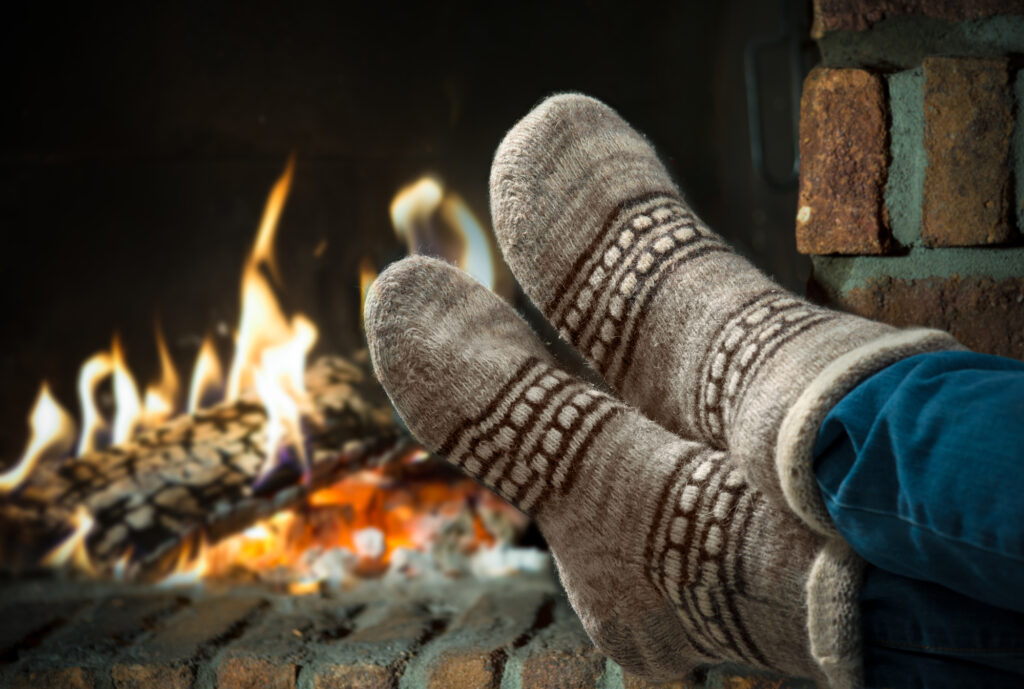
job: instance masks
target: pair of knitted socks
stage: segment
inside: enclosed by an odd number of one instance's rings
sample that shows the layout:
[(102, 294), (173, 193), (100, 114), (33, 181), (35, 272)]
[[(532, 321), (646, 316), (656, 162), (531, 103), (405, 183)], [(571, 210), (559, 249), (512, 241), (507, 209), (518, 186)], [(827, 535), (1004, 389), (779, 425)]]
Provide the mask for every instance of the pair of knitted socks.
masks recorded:
[(733, 251), (689, 210), (649, 144), (606, 105), (582, 95), (560, 95), (546, 100), (511, 130), (497, 151), (490, 180), (493, 221), (502, 251), (528, 296), (607, 382), (614, 397), (562, 371), (524, 321), (499, 299), (452, 266), (423, 257), (396, 262), (378, 278), (367, 299), (366, 326), (376, 372), (399, 412), (417, 438), (535, 518), (549, 543), (570, 599), (596, 645), (628, 669), (653, 678), (678, 678), (698, 665), (730, 660), (849, 688), (859, 683), (858, 560), (836, 536), (811, 474), (810, 458), (816, 431), (830, 408), (862, 379), (894, 361), (919, 352), (959, 347), (947, 334), (929, 330), (900, 330), (812, 305), (778, 287)]

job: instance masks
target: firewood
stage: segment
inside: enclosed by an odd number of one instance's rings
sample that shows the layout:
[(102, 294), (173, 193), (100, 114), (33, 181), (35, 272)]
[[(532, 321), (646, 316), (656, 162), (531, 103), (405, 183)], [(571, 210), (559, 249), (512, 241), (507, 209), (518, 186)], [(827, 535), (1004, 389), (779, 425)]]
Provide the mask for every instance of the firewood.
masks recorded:
[(90, 564), (102, 573), (127, 562), (130, 575), (148, 577), (165, 569), (181, 546), (201, 534), (212, 541), (243, 529), (258, 519), (302, 500), (308, 493), (360, 468), (375, 466), (401, 453), (411, 442), (394, 421), (393, 413), (362, 352), (351, 360), (334, 357), (320, 358), (306, 372), (306, 384), (315, 412), (305, 419), (306, 453), (311, 469), (305, 477), (295, 451), (267, 476), (256, 480), (264, 463), (266, 413), (256, 399), (222, 405), (178, 417), (157, 428), (137, 434), (130, 442), (75, 458), (42, 462), (18, 490), (0, 500), (0, 560), (8, 567), (31, 566), (72, 532), (73, 515), (83, 506), (94, 523), (85, 542)]

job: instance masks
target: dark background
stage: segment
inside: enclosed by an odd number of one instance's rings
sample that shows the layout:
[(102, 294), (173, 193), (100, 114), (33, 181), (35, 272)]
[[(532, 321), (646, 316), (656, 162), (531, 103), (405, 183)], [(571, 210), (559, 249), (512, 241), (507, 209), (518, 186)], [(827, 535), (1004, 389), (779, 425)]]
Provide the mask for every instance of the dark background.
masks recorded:
[[(817, 55), (805, 38), (810, 2), (679, 2), (463, 3), (442, 1), (417, 8), (395, 3), (214, 6), (32, 7), (6, 8), (2, 32), (4, 94), (0, 125), (0, 286), (4, 331), (0, 368), (0, 464), (18, 457), (26, 436), (25, 418), (41, 379), (51, 380), (61, 401), (78, 416), (73, 384), (82, 359), (109, 345), (111, 332), (120, 330), (141, 388), (155, 372), (152, 320), (158, 311), (185, 381), (202, 333), (219, 329), (225, 354), (237, 312), (239, 275), (268, 191), (292, 150), (298, 157), (296, 181), (280, 227), (278, 245), (289, 305), (310, 314), (321, 327), (320, 351), (346, 352), (359, 345), (357, 263), (368, 254), (379, 267), (402, 254), (388, 222), (388, 203), (398, 187), (430, 171), (440, 176), (486, 219), (489, 159), (505, 131), (547, 93), (576, 89), (606, 101), (653, 141), (699, 214), (783, 285), (802, 291), (809, 265), (794, 249), (795, 187), (772, 189), (751, 165), (743, 50), (789, 26), (808, 63)], [(784, 178), (792, 164), (792, 76), (784, 44), (759, 51), (762, 115), (770, 173)], [(323, 239), (328, 247), (318, 259), (312, 254)]]

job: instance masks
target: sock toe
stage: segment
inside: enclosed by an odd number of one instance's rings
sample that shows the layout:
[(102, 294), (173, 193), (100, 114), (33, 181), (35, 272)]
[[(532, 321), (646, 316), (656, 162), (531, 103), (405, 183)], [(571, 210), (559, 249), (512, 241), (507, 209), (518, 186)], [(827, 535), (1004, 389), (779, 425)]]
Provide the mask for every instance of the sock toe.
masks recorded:
[(516, 125), (506, 136), (495, 154), (490, 177), (491, 209), (495, 230), (504, 255), (530, 298), (547, 313), (580, 257), (589, 255), (588, 249), (617, 210), (629, 202), (654, 195), (678, 197), (679, 193), (650, 144), (607, 105), (585, 95), (562, 94), (547, 98)]
[(481, 413), (487, 402), (529, 362), (554, 363), (528, 325), (495, 295), (461, 271), (440, 260), (416, 256), (392, 264), (377, 279), (367, 294), (364, 322), (375, 373), (411, 432), (431, 449), (441, 448), (451, 431), (465, 418)]

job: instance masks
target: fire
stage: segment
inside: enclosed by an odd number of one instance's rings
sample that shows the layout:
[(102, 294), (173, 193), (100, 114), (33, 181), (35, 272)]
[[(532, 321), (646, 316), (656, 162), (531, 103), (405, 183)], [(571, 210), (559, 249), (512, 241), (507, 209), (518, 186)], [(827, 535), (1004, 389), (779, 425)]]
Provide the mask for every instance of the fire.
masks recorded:
[[(440, 477), (403, 482), (399, 469), (428, 457), (418, 448), (394, 464), (358, 472), (311, 494), (299, 508), (276, 513), (239, 533), (210, 546), (201, 532), (179, 551), (176, 563), (161, 585), (193, 584), (208, 578), (230, 577), (241, 569), (258, 578), (286, 571), (289, 591), (310, 593), (325, 582), (335, 585), (355, 576), (379, 576), (392, 569), (415, 571), (440, 543), (460, 559), (506, 541), (509, 529), (525, 527), (525, 517), (472, 481)], [(310, 470), (303, 429), (313, 410), (303, 383), (307, 357), (318, 339), (317, 326), (302, 313), (286, 314), (276, 297), (282, 285), (274, 251), (277, 228), (294, 178), (295, 160), (291, 156), (269, 193), (256, 237), (245, 261), (240, 287), (240, 313), (235, 335), (235, 351), (226, 375), (212, 337), (206, 334), (197, 353), (184, 401), (180, 378), (159, 323), (154, 328), (160, 370), (142, 395), (129, 367), (121, 338), (115, 333), (109, 350), (89, 356), (79, 371), (77, 388), (83, 424), (76, 451), (79, 457), (112, 444), (128, 442), (139, 431), (156, 427), (183, 410), (191, 414), (217, 401), (259, 400), (266, 412), (264, 458), (257, 483), (284, 461), (299, 462), (308, 483)], [(494, 290), (502, 280), (502, 268), (489, 233), (461, 198), (432, 177), (425, 177), (396, 193), (390, 209), (393, 227), (412, 253), (428, 253), (448, 259)], [(67, 453), (75, 441), (75, 424), (43, 384), (30, 418), (31, 438), (21, 460), (0, 478), (0, 492), (15, 490), (41, 459)], [(68, 525), (72, 533), (45, 556), (44, 565), (96, 574), (85, 547), (95, 519), (85, 506), (78, 507)], [(97, 391), (109, 379), (114, 399), (113, 419), (105, 418), (96, 401)], [(358, 265), (361, 300), (378, 273), (368, 257)], [(113, 574), (121, 578), (131, 567), (128, 553), (115, 565)], [(314, 251), (319, 256), (326, 250), (326, 239)]]
[(149, 427), (157, 426), (171, 416), (176, 411), (180, 383), (177, 371), (169, 352), (158, 321), (155, 327), (155, 334), (161, 373), (159, 382), (152, 383), (147, 387), (144, 400), (144, 424)]
[(378, 273), (369, 257), (364, 257), (359, 264), (360, 305), (360, 320), (363, 320), (365, 302), (369, 288), (376, 279)]
[(7, 472), (0, 474), (0, 493), (9, 492), (21, 484), (42, 457), (63, 454), (69, 451), (74, 444), (75, 424), (69, 413), (61, 406), (51, 394), (48, 383), (44, 381), (41, 386), (33, 409), (28, 418), (31, 436), (26, 448), (20, 460)]
[(112, 435), (112, 443), (117, 444), (123, 443), (131, 439), (138, 426), (142, 412), (142, 405), (137, 386), (134, 378), (126, 363), (119, 335), (115, 333), (112, 343), (111, 350), (113, 385), (115, 404), (115, 414)]
[(93, 527), (95, 521), (84, 506), (79, 506), (72, 518), (73, 533), (59, 545), (48, 553), (42, 560), (43, 566), (57, 568), (71, 565), (78, 571), (88, 574), (94, 574), (95, 570), (90, 560), (86, 546), (86, 540)]
[(208, 333), (203, 340), (197, 355), (190, 386), (187, 410), (189, 414), (194, 413), (200, 409), (206, 400), (221, 390), (223, 383), (223, 376), (221, 364), (211, 337)]
[(82, 429), (76, 452), (76, 456), (83, 456), (95, 449), (97, 442), (97, 433), (106, 429), (107, 424), (99, 412), (95, 400), (96, 389), (101, 382), (111, 374), (113, 367), (112, 359), (107, 352), (98, 352), (86, 360), (80, 368), (77, 387), (82, 416)]
[(464, 201), (454, 192), (445, 190), (439, 181), (432, 177), (426, 176), (416, 182), (400, 189), (390, 205), (391, 221), (397, 236), (407, 244), (409, 253), (438, 256), (456, 265), (489, 289), (496, 290), (501, 267), (491, 237)]

